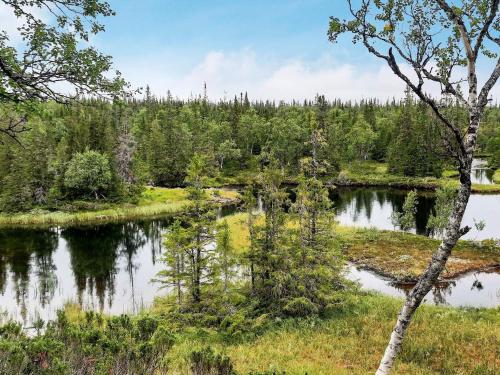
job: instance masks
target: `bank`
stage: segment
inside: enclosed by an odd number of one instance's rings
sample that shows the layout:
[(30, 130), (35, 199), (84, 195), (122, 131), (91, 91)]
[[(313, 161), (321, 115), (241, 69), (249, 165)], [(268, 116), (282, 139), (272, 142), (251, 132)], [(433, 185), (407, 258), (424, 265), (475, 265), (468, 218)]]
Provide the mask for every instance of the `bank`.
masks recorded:
[[(358, 161), (342, 165), (341, 170), (336, 177), (324, 176), (324, 182), (329, 185), (352, 187), (389, 187), (393, 188), (426, 190), (433, 191), (444, 184), (455, 184), (458, 188), (458, 172), (450, 170), (445, 170), (440, 178), (432, 177), (413, 177), (394, 174), (389, 173), (387, 164), (385, 163), (370, 161)], [(256, 183), (259, 170), (253, 169), (222, 173), (218, 176), (208, 179), (209, 186), (221, 188), (226, 187), (241, 187)], [(500, 193), (500, 169), (493, 172), (492, 180), (493, 184), (472, 184), (472, 192), (476, 194), (496, 194)], [(294, 185), (298, 183), (296, 175), (286, 174), (285, 179), (285, 183)]]
[[(424, 271), (440, 242), (439, 240), (406, 232), (385, 230), (358, 228), (339, 225), (335, 225), (333, 230), (347, 259), (357, 265), (372, 270), (380, 275), (388, 277), (396, 282), (405, 283), (415, 282), (419, 275)], [(469, 272), (475, 271), (500, 270), (500, 244), (494, 240), (472, 241), (460, 240), (454, 249), (445, 269), (442, 274), (442, 280), (451, 279)], [(240, 213), (225, 218), (230, 226), (232, 235), (232, 247), (242, 255), (247, 251), (249, 244), (249, 237), (245, 213)], [(288, 222), (288, 227), (296, 224)]]
[[(147, 187), (141, 194), (137, 202), (129, 203), (85, 202), (74, 202), (64, 205), (61, 210), (50, 211), (41, 209), (37, 209), (26, 213), (0, 214), (0, 227), (13, 227), (87, 224), (117, 222), (142, 218), (153, 218), (165, 215), (182, 213), (189, 203), (187, 190), (182, 188)], [(207, 189), (207, 200), (220, 205), (235, 204), (240, 201), (239, 194), (235, 191), (220, 189)]]

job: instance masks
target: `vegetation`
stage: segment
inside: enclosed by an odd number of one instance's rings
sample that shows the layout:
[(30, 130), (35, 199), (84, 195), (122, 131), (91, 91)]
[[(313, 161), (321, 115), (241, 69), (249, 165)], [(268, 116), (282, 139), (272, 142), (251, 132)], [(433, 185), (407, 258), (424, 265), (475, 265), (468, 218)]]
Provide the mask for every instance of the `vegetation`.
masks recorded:
[[(158, 188), (148, 187), (140, 194), (139, 198), (131, 203), (117, 203), (101, 202), (75, 201), (62, 204), (54, 211), (35, 209), (26, 213), (0, 215), (0, 226), (62, 225), (117, 221), (121, 221), (139, 218), (156, 217), (163, 215), (181, 213), (189, 206), (188, 194), (185, 189), (177, 188)], [(221, 204), (232, 203), (238, 203), (238, 192), (226, 190), (209, 190), (207, 199)]]
[[(312, 375), (329, 374), (333, 371), (339, 374), (367, 374), (377, 364), (400, 303), (399, 299), (358, 292), (347, 297), (347, 303), (323, 317), (272, 319), (264, 315), (251, 322), (240, 321), (238, 325), (215, 327), (188, 327), (166, 321), (164, 302), (159, 300), (153, 308), (136, 316), (108, 317), (90, 312), (82, 312), (69, 306), (58, 314), (58, 319), (30, 337), (18, 325), (10, 324), (0, 327), (0, 369), (5, 373), (73, 374), (84, 369), (89, 373), (103, 374), (114, 373), (152, 373), (155, 369), (158, 374), (179, 373), (210, 374), (210, 372), (193, 372), (201, 368), (233, 369), (236, 375), (281, 373), (301, 375), (307, 373)], [(500, 364), (496, 354), (500, 323), (498, 309), (456, 309), (443, 307), (421, 306), (394, 370), (396, 375), (459, 374), (493, 375)], [(435, 335), (435, 329), (441, 332), (440, 336)], [(214, 372), (220, 374), (231, 374), (231, 372)]]
[[(382, 104), (375, 101), (365, 101), (358, 103), (327, 102), (321, 96), (314, 102), (283, 104), (241, 101), (210, 103), (204, 98), (183, 102), (170, 98), (158, 99), (149, 95), (142, 101), (108, 103), (96, 100), (64, 107), (53, 103), (41, 104), (38, 111), (29, 118), (27, 124), (31, 130), (18, 136), (23, 148), (7, 138), (0, 151), (0, 212), (22, 212), (37, 208), (53, 210), (74, 199), (96, 200), (118, 203), (137, 197), (144, 185), (175, 187), (183, 186), (189, 162), (195, 153), (206, 156), (208, 168), (205, 186), (220, 186), (228, 184), (250, 184), (273, 157), (285, 173), (284, 181), (298, 183), (300, 160), (312, 154), (311, 127), (307, 126), (313, 113), (321, 130), (322, 146), (317, 155), (326, 163), (317, 177), (340, 184), (385, 185), (435, 189), (441, 183), (440, 172), (444, 167), (451, 169), (456, 167), (451, 160), (440, 156), (442, 144), (435, 133), (425, 133), (422, 127), (436, 122), (432, 115), (411, 97), (400, 103), (395, 102)], [(75, 188), (71, 170), (75, 170), (79, 155), (95, 155), (99, 153), (111, 171), (88, 171), (95, 177), (104, 177), (106, 187), (92, 192)], [(492, 106), (486, 112), (479, 145), (484, 151), (491, 140), (482, 133), (493, 136), (498, 108)], [(499, 192), (498, 185), (473, 186), (476, 191)], [(427, 155), (413, 171), (409, 167), (416, 154)], [(11, 107), (3, 105), (0, 109), (6, 117), (16, 114)], [(415, 126), (406, 126), (405, 119), (411, 119)], [(448, 174), (446, 180), (456, 180), (456, 176)], [(434, 150), (424, 152), (431, 142)], [(412, 141), (403, 148), (402, 140)], [(88, 185), (86, 180), (80, 180), (80, 185)]]

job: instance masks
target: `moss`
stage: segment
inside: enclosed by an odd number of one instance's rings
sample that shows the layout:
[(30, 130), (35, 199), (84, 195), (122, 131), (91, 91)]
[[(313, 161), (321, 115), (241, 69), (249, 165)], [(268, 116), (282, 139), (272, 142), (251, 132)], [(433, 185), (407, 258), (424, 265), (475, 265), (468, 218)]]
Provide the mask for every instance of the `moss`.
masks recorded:
[[(435, 239), (403, 232), (368, 229), (344, 228), (340, 232), (345, 245), (348, 258), (354, 262), (372, 269), (379, 273), (398, 279), (408, 281), (416, 279), (426, 268), (433, 254), (439, 245), (440, 241)], [(459, 241), (452, 254), (443, 273), (443, 278), (452, 278), (466, 272), (500, 266), (500, 249), (494, 242), (485, 240), (479, 243), (467, 241)]]

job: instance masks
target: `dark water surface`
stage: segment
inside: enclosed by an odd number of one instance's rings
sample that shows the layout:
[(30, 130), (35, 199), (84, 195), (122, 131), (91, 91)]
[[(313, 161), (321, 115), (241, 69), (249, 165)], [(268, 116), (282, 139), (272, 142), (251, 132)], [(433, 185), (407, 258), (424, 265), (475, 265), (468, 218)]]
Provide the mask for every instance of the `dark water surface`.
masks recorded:
[[(29, 326), (39, 317), (45, 320), (54, 318), (57, 310), (67, 302), (77, 302), (85, 308), (95, 309), (114, 314), (137, 311), (151, 304), (155, 296), (166, 292), (150, 281), (164, 267), (161, 261), (162, 252), (161, 237), (167, 230), (172, 220), (167, 218), (160, 220), (139, 220), (126, 223), (68, 228), (36, 229), (0, 229), (0, 320), (15, 319)], [(392, 211), (401, 209), (406, 192), (392, 189), (337, 189), (330, 194), (337, 211), (337, 219), (344, 224), (393, 229), (389, 217)], [(500, 306), (500, 273), (481, 273), (465, 276), (439, 290), (439, 298), (428, 296), (429, 302), (446, 303), (456, 306)], [(500, 195), (472, 195), (464, 222), (471, 225), (473, 218), (486, 220), (486, 229), (482, 232), (472, 231), (470, 238), (500, 237)], [(390, 295), (404, 295), (404, 290), (393, 285), (387, 280), (377, 275), (350, 267), (350, 278), (359, 278), (364, 287), (377, 290)], [(424, 194), (419, 197), (416, 232), (426, 233), (425, 225), (433, 207), (434, 199), (431, 194)], [(221, 217), (236, 211), (234, 207), (220, 210)]]

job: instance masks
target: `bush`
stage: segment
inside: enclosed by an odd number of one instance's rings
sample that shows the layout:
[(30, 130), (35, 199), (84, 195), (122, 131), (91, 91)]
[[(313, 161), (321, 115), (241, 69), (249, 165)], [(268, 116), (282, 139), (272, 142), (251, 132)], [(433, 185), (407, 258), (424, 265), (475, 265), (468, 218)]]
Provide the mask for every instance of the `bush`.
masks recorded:
[(234, 375), (235, 373), (230, 358), (224, 355), (220, 354), (214, 354), (212, 348), (207, 347), (203, 349), (198, 351), (193, 351), (191, 354), (191, 370), (193, 375)]
[(284, 312), (288, 315), (294, 317), (302, 317), (318, 313), (318, 307), (306, 297), (299, 297), (291, 300), (284, 306)]
[(76, 197), (95, 197), (97, 200), (100, 196), (102, 197), (109, 192), (112, 180), (112, 176), (110, 164), (107, 157), (99, 152), (88, 150), (82, 153), (76, 153), (69, 164), (64, 177), (64, 186)]
[(137, 374), (166, 373), (167, 367), (163, 359), (176, 340), (166, 327), (161, 326), (159, 320), (146, 316), (133, 319), (126, 315), (118, 316), (107, 319), (98, 313), (87, 312), (82, 320), (76, 323), (71, 322), (63, 312), (58, 312), (57, 321), (48, 323), (45, 332), (31, 337), (25, 334), (16, 323), (8, 323), (0, 327), (0, 374), (73, 374), (77, 373), (92, 374)]

